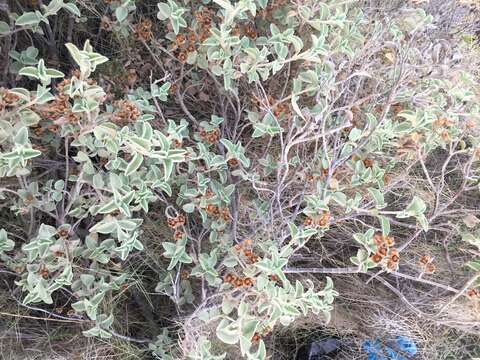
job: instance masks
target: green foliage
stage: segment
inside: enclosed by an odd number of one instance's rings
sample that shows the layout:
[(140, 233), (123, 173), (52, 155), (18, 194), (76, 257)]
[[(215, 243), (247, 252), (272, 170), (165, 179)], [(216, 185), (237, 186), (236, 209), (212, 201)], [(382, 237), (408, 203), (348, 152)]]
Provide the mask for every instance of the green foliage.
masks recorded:
[[(464, 123), (464, 115), (479, 120), (477, 84), (467, 72), (455, 77), (410, 77), (423, 61), (421, 51), (413, 51), (411, 42), (422, 36), (433, 19), (422, 10), (414, 10), (409, 17), (400, 16), (387, 26), (369, 23), (361, 8), (347, 2), (309, 0), (301, 2), (254, 0), (175, 1), (159, 2), (154, 26), (160, 35), (153, 37), (142, 34), (136, 21), (143, 4), (130, 0), (112, 2), (103, 10), (116, 19), (111, 36), (122, 45), (138, 37), (156, 66), (149, 63), (150, 81), (132, 79), (123, 94), (108, 89), (109, 78), (103, 75), (116, 61), (96, 51), (88, 39), (81, 48), (69, 41), (61, 51), (78, 69), (68, 76), (51, 65), (35, 46), (10, 50), (11, 73), (19, 77), (20, 87), (1, 89), (0, 150), (0, 179), (16, 184), (0, 188), (0, 196), (14, 215), (30, 217), (22, 238), (11, 237), (11, 228), (0, 229), (0, 259), (9, 269), (22, 268), (15, 283), (24, 293), (23, 304), (54, 304), (63, 292), (73, 296), (66, 302), (76, 315), (92, 325), (83, 335), (105, 339), (116, 336), (113, 300), (134, 282), (133, 265), (154, 247), (162, 253), (153, 255), (159, 283), (146, 286), (168, 297), (186, 320), (178, 334), (169, 334), (166, 328), (148, 347), (159, 358), (223, 359), (227, 355), (216, 350), (218, 342), (237, 347), (245, 359), (268, 359), (266, 336), (276, 327), (289, 325), (298, 318), (313, 314), (328, 322), (337, 292), (330, 277), (325, 277), (323, 290), (315, 290), (317, 284), (289, 276), (286, 270), (302, 265), (310, 246), (334, 238), (347, 256), (341, 261), (354, 267), (353, 271), (366, 273), (380, 264), (374, 257), (380, 248), (375, 239), (397, 236), (396, 224), (425, 234), (453, 201), (440, 202), (444, 189), (428, 180), (433, 202), (424, 197), (422, 190), (390, 183), (387, 176), (418, 163), (423, 172), (425, 158), (439, 149), (469, 158), (464, 186), (478, 187), (477, 156), (478, 139)], [(15, 17), (15, 29), (47, 34), (52, 17), (61, 17), (63, 9), (78, 22), (82, 14), (73, 2), (54, 1)], [(146, 231), (146, 220), (163, 211), (159, 221), (171, 227), (173, 236), (155, 238), (152, 245)], [(214, 337), (194, 336), (189, 333), (194, 326), (216, 328)], [(478, 247), (478, 233), (463, 233), (464, 241)], [(16, 31), (0, 21), (0, 34)], [(197, 97), (211, 107), (193, 106)], [(381, 38), (374, 51), (365, 46)], [(184, 348), (178, 349), (177, 336), (183, 337)], [(389, 244), (389, 256), (398, 251)], [(478, 261), (469, 265), (478, 272)], [(47, 172), (38, 171), (46, 162)], [(347, 221), (348, 231), (340, 232)]]

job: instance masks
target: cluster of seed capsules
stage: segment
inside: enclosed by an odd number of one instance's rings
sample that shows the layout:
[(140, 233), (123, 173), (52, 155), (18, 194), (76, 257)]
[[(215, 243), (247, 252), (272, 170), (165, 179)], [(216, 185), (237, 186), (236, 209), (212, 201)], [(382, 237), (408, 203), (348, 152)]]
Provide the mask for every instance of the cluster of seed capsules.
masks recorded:
[[(320, 170), (320, 174), (317, 176), (312, 174), (306, 175), (305, 179), (307, 183), (313, 184), (314, 182), (318, 180), (318, 179), (323, 180), (327, 177), (329, 173), (329, 169), (327, 168), (323, 168)], [(332, 174), (332, 177), (335, 177), (337, 172), (335, 169)]]
[(214, 130), (208, 131), (204, 129), (201, 130), (199, 134), (200, 138), (202, 141), (206, 141), (207, 143), (212, 144), (216, 143), (220, 138), (220, 129), (216, 128)]
[(436, 131), (440, 133), (440, 135), (445, 142), (449, 142), (450, 140), (450, 136), (447, 128), (449, 128), (453, 125), (454, 125), (453, 121), (450, 120), (446, 118), (439, 118), (433, 122), (433, 126)]
[[(45, 264), (41, 264), (39, 268), (38, 273), (38, 274), (43, 277), (41, 278), (48, 279), (50, 275), (50, 272)], [(63, 228), (64, 229), (58, 229), (56, 236), (60, 238), (66, 238), (70, 235), (68, 230)], [(65, 253), (62, 251), (57, 250), (53, 252), (54, 257), (58, 258), (59, 257), (64, 257)], [(21, 267), (18, 267), (14, 270), (18, 273), (22, 273), (24, 271), (24, 267), (22, 265)]]
[[(267, 96), (268, 105), (271, 109), (273, 115), (277, 118), (281, 117), (282, 115), (289, 116), (291, 113), (291, 108), (288, 102), (276, 102), (271, 95)], [(253, 95), (250, 99), (251, 104), (256, 108), (260, 109), (262, 103), (261, 99)]]
[(115, 103), (116, 108), (118, 109), (114, 114), (111, 121), (120, 126), (126, 126), (132, 123), (136, 122), (140, 115), (140, 112), (136, 105), (132, 101), (124, 100), (120, 100)]
[(476, 298), (480, 297), (480, 293), (479, 290), (471, 288), (467, 290), (467, 296), (471, 298)]
[(186, 61), (189, 53), (196, 51), (195, 43), (197, 42), (197, 35), (191, 30), (186, 37), (184, 34), (179, 34), (176, 36), (171, 48), (175, 53), (176, 58), (182, 63)]
[(248, 263), (253, 264), (257, 262), (258, 260), (258, 256), (254, 254), (253, 250), (252, 249), (253, 241), (250, 239), (246, 239), (242, 243), (234, 245), (234, 251), (239, 254), (243, 254), (243, 255), (246, 259)]
[(0, 88), (0, 111), (1, 111), (7, 108), (12, 108), (17, 106), (20, 100), (19, 96), (4, 88)]
[[(72, 78), (68, 78), (63, 80), (55, 86), (57, 93), (54, 99), (46, 105), (38, 105), (34, 106), (34, 110), (43, 119), (47, 119), (52, 122), (54, 122), (47, 126), (43, 126), (38, 124), (32, 128), (34, 134), (39, 137), (42, 137), (46, 131), (56, 134), (60, 133), (60, 125), (66, 124), (70, 124), (74, 125), (80, 123), (80, 118), (78, 114), (72, 112), (72, 108), (69, 97), (63, 93), (66, 87), (70, 85), (72, 81)], [(71, 73), (72, 77), (80, 78), (80, 73), (77, 69)], [(96, 81), (88, 78), (87, 83), (92, 86), (96, 84)], [(104, 97), (96, 99), (103, 102)]]
[(229, 222), (231, 217), (229, 209), (224, 207), (220, 207), (216, 205), (212, 204), (208, 204), (205, 206), (205, 210), (209, 216), (214, 217), (221, 219), (226, 222)]
[(373, 238), (374, 242), (377, 247), (377, 251), (369, 258), (375, 263), (378, 264), (382, 263), (387, 271), (393, 271), (397, 270), (400, 259), (398, 250), (394, 248), (395, 242), (394, 238), (391, 236), (385, 236), (381, 234), (375, 234)]
[(432, 274), (436, 271), (436, 268), (434, 264), (433, 263), (433, 259), (432, 257), (427, 255), (424, 255), (420, 257), (419, 262), (423, 272), (425, 273)]
[(171, 217), (167, 219), (167, 222), (168, 226), (174, 230), (174, 234), (173, 237), (175, 241), (177, 241), (183, 238), (184, 234), (183, 227), (185, 225), (186, 219), (184, 215), (180, 214), (179, 214), (175, 217)]
[(148, 42), (152, 37), (152, 28), (153, 24), (151, 20), (150, 19), (146, 19), (142, 21), (135, 25), (134, 30), (136, 37), (141, 40), (145, 42)]
[[(255, 264), (258, 260), (258, 256), (254, 254), (252, 248), (253, 242), (251, 239), (247, 239), (242, 242), (234, 246), (234, 250), (237, 254), (241, 255), (246, 259), (249, 264)], [(227, 273), (224, 277), (224, 283), (230, 284), (236, 288), (253, 286), (254, 282), (254, 279), (247, 277), (240, 277), (235, 275), (231, 273)]]
[(210, 35), (211, 24), (214, 16), (214, 12), (206, 7), (194, 13), (194, 17), (198, 25), (196, 32), (191, 27), (187, 28), (187, 34), (178, 34), (170, 48), (171, 50), (175, 51), (175, 56), (180, 62), (184, 62), (188, 59), (188, 54), (196, 51), (196, 46), (197, 42), (203, 43)]
[(227, 163), (231, 168), (235, 168), (239, 165), (239, 161), (236, 158), (232, 158), (228, 160), (227, 159)]
[(249, 38), (253, 40), (257, 38), (258, 34), (255, 25), (252, 23), (248, 23), (244, 25), (241, 25), (237, 24), (232, 30), (231, 33), (234, 37), (235, 36), (241, 37), (242, 35), (243, 34)]
[(314, 227), (318, 226), (324, 228), (322, 227), (327, 227), (329, 223), (331, 217), (330, 212), (326, 211), (324, 211), (321, 215), (314, 217), (307, 217), (304, 221), (304, 226), (309, 227)]
[(229, 273), (224, 276), (224, 283), (229, 284), (236, 288), (245, 287), (249, 287), (253, 286), (254, 282), (254, 281), (251, 277), (246, 277), (242, 278), (230, 273)]
[(268, 326), (266, 326), (262, 332), (255, 332), (255, 333), (252, 338), (251, 341), (253, 344), (257, 344), (261, 339), (269, 335), (272, 330), (272, 328)]

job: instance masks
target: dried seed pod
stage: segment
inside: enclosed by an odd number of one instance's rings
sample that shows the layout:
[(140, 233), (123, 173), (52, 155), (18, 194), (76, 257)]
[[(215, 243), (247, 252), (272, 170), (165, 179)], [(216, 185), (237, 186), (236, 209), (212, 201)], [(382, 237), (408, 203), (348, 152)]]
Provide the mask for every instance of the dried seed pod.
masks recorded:
[(391, 261), (396, 262), (394, 263), (398, 263), (400, 260), (399, 254), (397, 250), (395, 249), (391, 249), (390, 253), (390, 257)]
[(186, 220), (185, 216), (180, 214), (176, 217), (177, 225), (183, 226), (184, 225)]
[(419, 262), (422, 265), (426, 265), (431, 262), (433, 261), (432, 257), (427, 255), (424, 255), (420, 257)]
[(379, 263), (383, 260), (383, 256), (379, 253), (378, 252), (376, 253), (375, 254), (371, 256), (371, 260), (376, 263), (378, 264)]
[(66, 229), (60, 229), (57, 231), (57, 235), (62, 238), (64, 238), (68, 237), (69, 233), (70, 232)]
[(186, 38), (185, 35), (181, 34), (178, 34), (175, 39), (175, 43), (180, 46), (181, 45), (182, 45), (186, 42)]
[(184, 63), (187, 59), (188, 54), (184, 51), (182, 51), (178, 53), (177, 58), (180, 62)]
[(243, 286), (243, 280), (240, 278), (236, 278), (233, 282), (234, 286), (238, 288)]
[(256, 332), (253, 336), (251, 340), (252, 343), (255, 344), (259, 342), (261, 338), (260, 334)]
[(387, 255), (388, 251), (388, 249), (386, 245), (385, 244), (381, 244), (381, 245), (377, 247), (377, 252), (384, 257)]
[(435, 273), (436, 269), (436, 266), (434, 264), (430, 263), (425, 266), (425, 272), (431, 274)]
[(176, 240), (177, 241), (182, 239), (184, 235), (184, 233), (182, 231), (178, 230), (174, 232), (174, 240)]
[(189, 273), (189, 272), (185, 270), (183, 271), (182, 271), (180, 276), (182, 280), (186, 280), (188, 279), (190, 274)]
[(169, 218), (168, 220), (167, 218), (167, 223), (169, 227), (174, 228), (176, 227), (177, 223), (177, 222), (176, 218)]
[(250, 278), (245, 278), (243, 281), (243, 285), (248, 287), (253, 286), (253, 280)]
[(270, 281), (275, 282), (281, 281), (280, 280), (280, 278), (276, 275), (269, 275), (268, 277)]
[(224, 280), (225, 283), (233, 283), (236, 279), (236, 278), (233, 274), (229, 273), (225, 275)]
[(363, 160), (364, 165), (366, 168), (370, 168), (373, 167), (373, 161), (370, 159), (367, 158)]
[(219, 212), (218, 206), (217, 206), (213, 204), (207, 204), (206, 208), (205, 209), (208, 215), (217, 215)]
[(233, 158), (231, 160), (230, 158), (227, 162), (228, 165), (233, 168), (237, 167), (239, 165), (239, 161), (237, 159)]
[(375, 234), (373, 238), (374, 243), (378, 246), (382, 246), (380, 245), (384, 244), (384, 237), (380, 234)]
[(386, 267), (387, 271), (396, 271), (398, 267), (398, 262), (392, 261), (393, 260), (388, 260), (386, 264)]
[(477, 289), (469, 289), (467, 292), (467, 296), (472, 298), (474, 297), (478, 297), (479, 295), (479, 293)]
[(389, 246), (389, 248), (394, 246), (395, 245), (395, 241), (393, 237), (392, 236), (388, 236), (386, 237), (385, 238), (385, 243), (388, 248)]

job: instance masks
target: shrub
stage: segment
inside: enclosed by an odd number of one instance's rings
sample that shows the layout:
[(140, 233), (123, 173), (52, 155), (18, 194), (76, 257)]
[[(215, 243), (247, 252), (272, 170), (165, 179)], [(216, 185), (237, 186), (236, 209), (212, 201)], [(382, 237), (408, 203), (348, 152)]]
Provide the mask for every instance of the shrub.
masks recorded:
[[(322, 313), (327, 322), (337, 293), (330, 278), (325, 276), (323, 288), (318, 290), (311, 281), (292, 275), (300, 273), (365, 273), (376, 277), (398, 272), (403, 250), (423, 235), (442, 230), (445, 219), (456, 213), (460, 220), (474, 208), (458, 207), (462, 197), (478, 190), (478, 84), (448, 44), (430, 37), (434, 19), (421, 8), (407, 9), (390, 18), (376, 19), (349, 1), (299, 2), (257, 0), (184, 2), (170, 0), (158, 3), (154, 19), (149, 2), (119, 1), (75, 4), (52, 0), (48, 5), (10, 16), (10, 23), (1, 22), (1, 32), (8, 37), (18, 32), (38, 35), (46, 44), (43, 50), (58, 46), (52, 34), (52, 19), (93, 26), (85, 14), (101, 7), (106, 15), (95, 20), (118, 48), (127, 42), (133, 53), (146, 55), (152, 63), (130, 68), (123, 78), (108, 75), (116, 68), (113, 50), (108, 58), (90, 45), (103, 40), (69, 41), (50, 55), (72, 60), (73, 67), (48, 65), (34, 46), (10, 50), (12, 74), (16, 74), (20, 86), (1, 89), (0, 194), (12, 220), (0, 232), (0, 255), (5, 267), (16, 273), (15, 285), (23, 291), (23, 305), (40, 304), (70, 308), (66, 317), (80, 320), (86, 327), (83, 335), (104, 338), (119, 336), (114, 325), (114, 300), (137, 281), (130, 265), (145, 250), (144, 220), (161, 211), (160, 221), (170, 228), (170, 238), (155, 238), (163, 249), (157, 292), (168, 296), (184, 317), (177, 335), (164, 330), (149, 347), (158, 358), (223, 359), (226, 355), (213, 349), (212, 342), (238, 346), (243, 358), (266, 359), (265, 337), (277, 326), (287, 326), (302, 315)], [(322, 242), (342, 248), (341, 268), (322, 258), (330, 267), (311, 267), (307, 251)], [(477, 236), (457, 226), (454, 232), (478, 247)], [(414, 171), (425, 181), (407, 188), (405, 178)], [(443, 153), (443, 167), (433, 170), (426, 160)], [(433, 259), (426, 255), (422, 262), (424, 274), (434, 273)], [(455, 50), (468, 54), (473, 44), (466, 39)], [(477, 274), (459, 296), (478, 286)], [(451, 171), (459, 172), (460, 183), (448, 180)], [(471, 258), (470, 266), (478, 275), (479, 261)], [(217, 340), (204, 330), (214, 325)], [(409, 237), (396, 235), (407, 228)]]

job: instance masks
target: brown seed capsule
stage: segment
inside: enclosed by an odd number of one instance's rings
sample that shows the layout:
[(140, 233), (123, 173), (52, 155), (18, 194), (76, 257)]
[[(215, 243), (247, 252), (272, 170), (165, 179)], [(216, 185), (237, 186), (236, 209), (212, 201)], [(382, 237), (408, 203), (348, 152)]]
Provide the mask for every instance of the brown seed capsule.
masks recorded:
[(397, 270), (398, 266), (398, 262), (392, 261), (393, 260), (388, 260), (386, 266), (387, 271), (393, 271)]
[(327, 226), (330, 219), (330, 213), (328, 212), (324, 212), (321, 216), (317, 221), (317, 224), (321, 227), (325, 227)]
[(40, 272), (41, 276), (45, 279), (47, 279), (49, 275), (49, 272), (47, 268), (46, 270), (45, 266)]
[(57, 134), (59, 131), (59, 126), (57, 125), (51, 125), (47, 127), (48, 130), (53, 133)]
[(253, 280), (250, 278), (245, 278), (243, 281), (243, 285), (248, 287), (253, 286)]
[(244, 31), (245, 35), (251, 39), (255, 39), (257, 36), (257, 32), (252, 24), (248, 24), (244, 29)]
[(442, 139), (446, 142), (449, 142), (450, 140), (450, 136), (447, 130), (443, 130), (445, 131), (442, 131), (441, 135)]
[(225, 274), (224, 281), (226, 283), (233, 283), (236, 279), (236, 278), (233, 274), (229, 273), (226, 276)]
[(187, 54), (185, 51), (182, 51), (177, 55), (177, 59), (181, 62), (185, 62), (187, 58), (188, 55)]
[(243, 280), (240, 278), (236, 278), (233, 283), (234, 283), (234, 286), (238, 288), (238, 287), (242, 287), (243, 285)]
[(176, 219), (177, 223), (177, 225), (181, 225), (181, 226), (185, 224), (186, 219), (184, 215), (178, 215)]
[(395, 245), (395, 241), (393, 237), (392, 236), (389, 236), (385, 237), (385, 243), (387, 246), (388, 247), (393, 247)]
[(176, 36), (175, 43), (178, 45), (182, 45), (184, 44), (186, 40), (185, 35), (181, 34), (179, 34)]
[(253, 254), (254, 253), (250, 250), (244, 250), (244, 255), (247, 257), (251, 257)]
[(311, 226), (313, 223), (313, 219), (309, 217), (307, 217), (304, 221), (304, 226)]
[(425, 272), (431, 274), (435, 273), (436, 269), (435, 265), (431, 263), (430, 263), (428, 264), (427, 264), (425, 268)]
[(377, 247), (377, 251), (381, 256), (385, 257), (387, 255), (388, 251), (388, 249), (386, 245), (385, 244), (381, 244), (381, 245)]
[(182, 280), (186, 280), (188, 279), (190, 274), (189, 273), (189, 272), (185, 270), (181, 272), (181, 278)]
[(182, 239), (184, 235), (184, 233), (182, 231), (178, 230), (176, 232), (175, 230), (174, 236), (174, 240), (176, 240), (177, 241)]
[(371, 258), (372, 261), (376, 263), (380, 263), (382, 261), (383, 257), (381, 254), (377, 252), (377, 253), (374, 254)]
[(269, 275), (269, 277), (268, 277), (270, 281), (274, 282), (278, 282), (280, 280), (278, 276), (276, 275)]
[(213, 204), (208, 204), (205, 209), (207, 213), (207, 214), (212, 215), (216, 215), (219, 211), (217, 206)]
[(400, 260), (399, 254), (397, 250), (395, 249), (391, 249), (390, 254), (390, 259), (394, 262), (398, 263)]
[(254, 344), (258, 343), (261, 339), (261, 337), (259, 333), (255, 333), (252, 338), (251, 341)]
[(390, 176), (386, 174), (385, 174), (383, 178), (384, 184), (387, 185), (390, 183)]
[(475, 297), (479, 296), (479, 294), (478, 290), (474, 289), (469, 289), (467, 292), (467, 296), (470, 297)]
[(170, 93), (168, 94), (174, 94), (178, 89), (178, 85), (174, 83), (174, 84), (171, 85), (168, 92)]
[(230, 158), (227, 162), (228, 165), (233, 168), (237, 167), (239, 165), (239, 161), (237, 159), (233, 158), (231, 160)]
[(65, 229), (60, 229), (57, 231), (57, 235), (60, 237), (64, 238), (68, 236), (69, 235), (69, 231)]
[(373, 161), (370, 159), (367, 158), (363, 160), (364, 166), (367, 168), (371, 168), (373, 165)]
[(382, 235), (380, 234), (375, 234), (373, 238), (374, 242), (377, 246), (379, 246), (383, 244), (384, 244), (384, 239)]
[(167, 218), (167, 223), (169, 227), (174, 228), (176, 227), (177, 223), (177, 222), (176, 218), (169, 218), (168, 220)]
[(34, 196), (30, 193), (28, 193), (25, 198), (24, 202), (28, 205), (32, 203), (34, 199)]
[(428, 255), (424, 255), (420, 257), (419, 262), (419, 263), (423, 265), (427, 265), (428, 263), (432, 262), (433, 259), (429, 256)]

